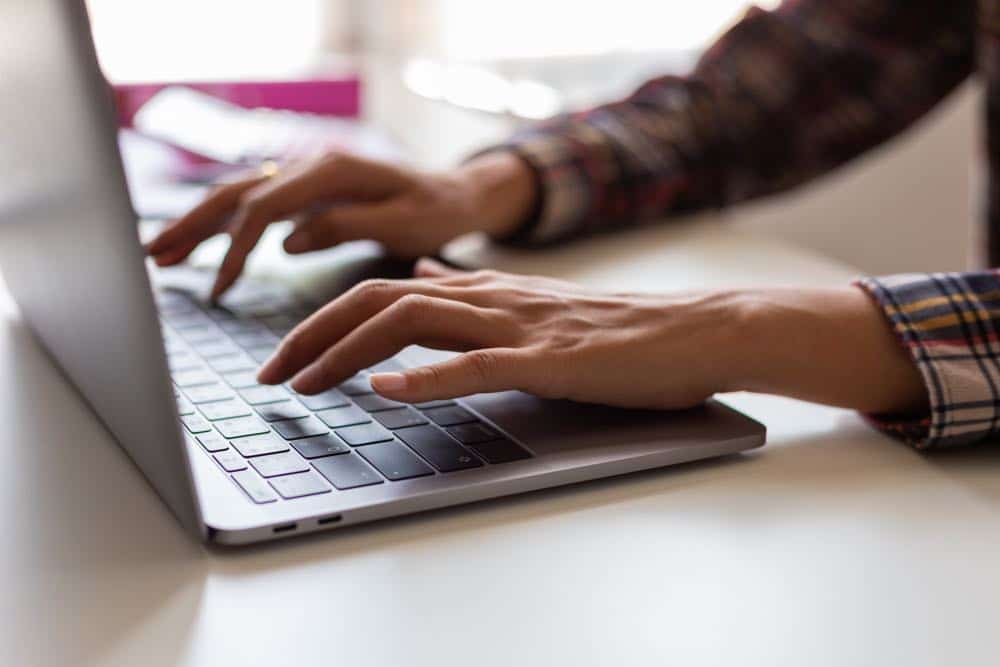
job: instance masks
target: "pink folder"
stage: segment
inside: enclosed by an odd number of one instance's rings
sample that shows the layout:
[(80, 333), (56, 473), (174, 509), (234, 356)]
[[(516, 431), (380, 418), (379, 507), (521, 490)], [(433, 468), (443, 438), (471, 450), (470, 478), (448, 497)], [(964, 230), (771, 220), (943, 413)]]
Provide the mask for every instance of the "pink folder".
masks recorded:
[(142, 105), (160, 90), (168, 86), (177, 85), (187, 86), (244, 107), (253, 108), (261, 107), (313, 113), (324, 115), (352, 118), (360, 115), (361, 81), (356, 77), (312, 79), (283, 81), (200, 82), (196, 83), (170, 82), (114, 85), (120, 125), (130, 127), (135, 114)]

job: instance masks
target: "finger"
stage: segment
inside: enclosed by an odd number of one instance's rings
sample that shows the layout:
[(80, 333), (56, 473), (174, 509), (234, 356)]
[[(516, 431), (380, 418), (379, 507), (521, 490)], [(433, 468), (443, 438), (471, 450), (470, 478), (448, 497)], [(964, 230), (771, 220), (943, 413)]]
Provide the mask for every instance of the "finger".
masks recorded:
[(174, 265), (186, 259), (200, 243), (198, 242), (188, 242), (154, 256), (154, 260), (157, 265), (163, 267)]
[(184, 248), (193, 249), (202, 241), (222, 230), (230, 214), (235, 210), (243, 193), (263, 181), (263, 176), (228, 184), (218, 187), (188, 213), (174, 222), (147, 245), (147, 252), (152, 256), (157, 257), (169, 253), (178, 253)]
[(381, 395), (401, 402), (416, 403), (433, 400), (454, 398), (474, 394), (519, 389), (525, 386), (524, 378), (525, 364), (517, 351), (507, 348), (476, 349), (444, 362), (395, 373), (378, 373), (371, 376), (372, 387)]
[(401, 299), (363, 323), (329, 348), (292, 379), (294, 390), (307, 394), (315, 393), (336, 385), (363, 369), (392, 356), (411, 344), (430, 344), (436, 347), (463, 350), (479, 347), (491, 347), (505, 343), (506, 338), (499, 311), (490, 311), (459, 302), (411, 294)]
[(241, 274), (247, 258), (260, 239), (270, 221), (266, 215), (253, 213), (244, 209), (233, 222), (230, 234), (232, 238), (230, 245), (218, 271), (210, 296), (212, 301), (218, 300), (224, 292), (228, 290)]
[[(259, 240), (267, 224), (287, 217), (304, 208), (339, 197), (349, 196), (363, 199), (383, 195), (401, 186), (402, 177), (395, 168), (348, 156), (335, 155), (325, 158), (317, 163), (305, 163), (263, 183), (246, 194), (231, 226), (233, 240), (221, 267), (211, 294), (213, 300), (219, 298), (238, 278), (249, 254)], [(353, 222), (359, 227), (360, 217), (356, 215), (344, 222)], [(367, 234), (358, 231), (353, 238), (366, 238)], [(374, 212), (368, 211), (364, 218), (371, 218)], [(367, 207), (357, 206), (352, 208), (362, 211)]]
[(418, 260), (414, 269), (414, 273), (415, 277), (435, 278), (460, 276), (468, 273), (468, 272), (446, 266), (446, 265), (432, 258), (427, 257), (423, 257)]
[(312, 315), (293, 329), (281, 343), (273, 356), (265, 362), (258, 374), (258, 380), (265, 384), (275, 384), (285, 381), (317, 358), (328, 348), (347, 335), (364, 322), (402, 298), (410, 294), (436, 298), (458, 300), (461, 294), (447, 287), (428, 281), (427, 280), (370, 280), (359, 284)]
[(298, 226), (284, 241), (284, 247), (287, 252), (295, 254), (328, 248), (343, 242), (375, 238), (384, 238), (386, 229), (390, 229), (406, 222), (408, 218), (406, 209), (394, 200), (382, 203), (355, 204), (336, 206), (313, 216)]

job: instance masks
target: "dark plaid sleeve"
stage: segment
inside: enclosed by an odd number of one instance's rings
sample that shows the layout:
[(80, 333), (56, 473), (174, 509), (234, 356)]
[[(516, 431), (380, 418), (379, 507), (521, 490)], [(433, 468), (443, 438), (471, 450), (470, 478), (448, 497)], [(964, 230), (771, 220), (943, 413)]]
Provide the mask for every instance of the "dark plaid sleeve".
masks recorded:
[(871, 420), (876, 426), (921, 448), (964, 445), (997, 437), (1000, 432), (1000, 284), (1000, 269), (986, 272), (900, 275), (881, 278), (867, 278), (858, 282), (883, 309), (903, 345), (920, 369), (930, 397), (930, 415), (915, 419), (896, 419), (890, 416), (872, 416)]
[(537, 214), (509, 240), (526, 243), (544, 243), (577, 234), (703, 207), (719, 207), (791, 188), (830, 170), (905, 129), (963, 80), (971, 70), (975, 3), (934, 0), (788, 0), (773, 13), (754, 9), (704, 54), (694, 71), (687, 77), (668, 76), (648, 82), (626, 100), (577, 114), (562, 116), (522, 132), (499, 148), (515, 151), (534, 169), (543, 187)]

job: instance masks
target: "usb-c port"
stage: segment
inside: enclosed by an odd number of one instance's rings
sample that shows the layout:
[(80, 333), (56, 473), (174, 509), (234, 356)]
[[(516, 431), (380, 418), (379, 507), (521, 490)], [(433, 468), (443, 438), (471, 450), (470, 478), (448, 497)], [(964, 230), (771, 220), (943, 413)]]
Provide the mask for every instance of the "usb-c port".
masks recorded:
[(293, 531), (297, 528), (297, 523), (291, 523), (287, 524), (273, 527), (273, 533), (279, 533)]
[(317, 525), (325, 525), (335, 523), (341, 520), (342, 516), (338, 514), (321, 518), (317, 520)]

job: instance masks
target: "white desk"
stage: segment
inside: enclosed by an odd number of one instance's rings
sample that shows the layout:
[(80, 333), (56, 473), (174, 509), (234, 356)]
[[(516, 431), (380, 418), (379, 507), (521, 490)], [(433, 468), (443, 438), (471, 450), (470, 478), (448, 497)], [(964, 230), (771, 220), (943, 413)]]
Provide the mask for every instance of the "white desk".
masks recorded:
[[(871, 431), (853, 413), (762, 396), (736, 395), (727, 400), (769, 425), (769, 445), (751, 455), (679, 467), (402, 519), (362, 528), (241, 551), (209, 552), (191, 541), (41, 351), (3, 292), (0, 323), (0, 420), (5, 432), (0, 480), (3, 531), (0, 636), (4, 665), (491, 665), (752, 665), (995, 665), (1000, 646), (996, 628), (1000, 605), (1000, 452), (987, 448), (927, 458)], [(504, 267), (568, 276), (606, 287), (657, 289), (728, 283), (844, 282), (850, 269), (770, 241), (705, 226), (647, 229), (547, 253), (511, 254), (466, 243), (460, 255)]]

